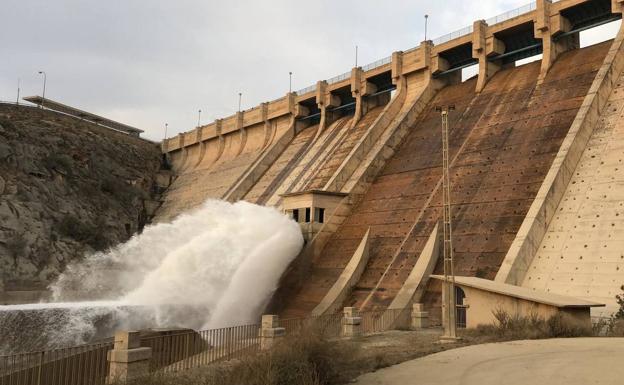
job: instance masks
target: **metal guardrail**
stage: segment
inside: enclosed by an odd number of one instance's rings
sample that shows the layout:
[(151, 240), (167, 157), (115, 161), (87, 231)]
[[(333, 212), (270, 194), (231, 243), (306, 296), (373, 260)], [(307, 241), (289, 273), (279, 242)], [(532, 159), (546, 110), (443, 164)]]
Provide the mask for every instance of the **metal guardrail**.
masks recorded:
[(297, 95), (303, 95), (313, 91), (316, 89), (316, 84), (309, 86), (304, 88), (297, 91), (296, 90)]
[(432, 41), (434, 45), (439, 45), (458, 38), (472, 33), (473, 31), (473, 26), (471, 25), (442, 36), (434, 39)]
[(486, 23), (490, 26), (519, 16), (534, 10), (536, 9), (536, 2), (532, 2), (528, 4), (515, 9), (490, 18), (486, 19)]
[(351, 71), (349, 71), (344, 73), (333, 77), (327, 80), (327, 83), (330, 84), (334, 84), (344, 80), (350, 78), (351, 74)]
[(175, 372), (208, 365), (215, 362), (241, 358), (258, 352), (260, 347), (260, 339), (258, 332), (260, 325), (255, 324), (200, 331), (186, 331), (169, 335), (160, 335), (141, 339), (141, 347), (151, 347), (152, 353), (150, 361), (150, 372)]
[[(141, 347), (151, 347), (151, 357), (149, 361), (149, 372), (164, 373), (182, 371), (234, 359), (238, 359), (257, 354), (260, 350), (261, 338), (259, 334), (261, 325), (254, 324), (200, 331), (184, 330), (141, 338)], [(104, 385), (111, 369), (106, 354), (115, 347), (113, 340), (100, 343), (52, 350), (0, 356), (0, 385)], [(326, 338), (342, 337), (343, 313), (334, 313), (321, 316), (280, 320), (280, 326), (285, 328), (286, 336), (295, 336), (309, 331), (322, 334)], [(410, 323), (410, 311), (406, 309), (397, 309), (366, 312), (360, 313), (361, 320), (360, 331), (365, 334), (408, 328)]]
[(6, 356), (0, 356), (0, 385), (104, 385), (110, 368), (107, 358), (107, 352), (113, 348), (113, 341), (104, 343), (84, 345), (82, 346), (27, 353), (23, 353)]
[(387, 57), (383, 58), (363, 66), (362, 65), (362, 70), (365, 72), (369, 71), (387, 64), (391, 63), (392, 59), (392, 55)]

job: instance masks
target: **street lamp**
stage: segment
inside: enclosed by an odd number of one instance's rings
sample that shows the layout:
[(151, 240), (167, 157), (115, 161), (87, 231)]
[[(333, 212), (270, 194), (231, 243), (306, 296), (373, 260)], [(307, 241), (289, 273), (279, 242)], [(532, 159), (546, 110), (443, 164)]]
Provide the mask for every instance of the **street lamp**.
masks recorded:
[(47, 76), (45, 71), (39, 71), (38, 73), (43, 75), (44, 79), (43, 84), (43, 88), (42, 101), (40, 105), (41, 108), (43, 108), (45, 100), (45, 94), (46, 88)]
[(198, 111), (198, 122), (197, 126), (198, 128), (202, 125), (200, 123), (201, 121), (201, 112), (202, 112), (200, 108)]
[(292, 91), (292, 74), (294, 73), (290, 72), (289, 73), (289, 93), (293, 92)]
[(427, 31), (428, 19), (428, 15), (426, 14), (424, 15), (425, 19), (425, 32), (424, 41), (427, 41)]
[(357, 69), (358, 63), (358, 47), (356, 44), (355, 49), (355, 66)]
[(17, 85), (17, 94), (16, 105), (19, 105), (20, 89), (20, 84), (21, 80), (22, 79), (18, 78)]
[(240, 113), (241, 109), (242, 94), (240, 91), (239, 93), (238, 110)]
[(164, 138), (167, 139), (168, 123), (165, 123), (165, 129)]

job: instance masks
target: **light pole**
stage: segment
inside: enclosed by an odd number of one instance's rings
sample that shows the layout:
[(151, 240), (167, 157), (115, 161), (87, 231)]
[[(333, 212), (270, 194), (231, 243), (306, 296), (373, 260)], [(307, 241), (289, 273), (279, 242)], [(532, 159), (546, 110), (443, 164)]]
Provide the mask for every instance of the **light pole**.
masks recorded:
[(16, 105), (19, 105), (20, 89), (20, 84), (21, 80), (22, 79), (18, 78), (17, 85), (17, 94)]
[(358, 47), (356, 44), (355, 49), (355, 66), (357, 69), (358, 63)]
[(241, 110), (241, 108), (242, 94), (243, 93), (239, 92), (238, 108), (238, 112), (242, 111)]
[(164, 138), (167, 139), (168, 123), (165, 123), (165, 129)]
[(200, 108), (198, 111), (198, 123), (197, 127), (199, 128), (201, 126), (200, 121), (201, 123), (201, 112), (202, 112)]
[(47, 80), (47, 76), (45, 71), (40, 71), (37, 73), (42, 74), (43, 74), (44, 79), (43, 84), (43, 88), (42, 101), (40, 105), (41, 109), (42, 108), (44, 107), (45, 97), (46, 86)]
[(426, 14), (424, 15), (425, 21), (425, 32), (424, 41), (427, 41), (427, 33), (428, 19), (428, 15)]
[(294, 73), (290, 72), (289, 73), (289, 93), (292, 93), (292, 74)]
[(443, 162), (442, 166), (443, 172), (442, 184), (443, 192), (443, 247), (444, 269), (443, 298), (444, 296), (444, 334), (441, 339), (449, 340), (453, 340), (457, 339), (456, 328), (456, 311), (455, 288), (454, 263), (452, 240), (451, 207), (450, 196), (450, 175), (449, 154), (448, 131), (448, 113), (456, 108), (453, 104), (445, 107), (436, 107), (436, 111), (440, 112), (442, 120), (442, 152)]

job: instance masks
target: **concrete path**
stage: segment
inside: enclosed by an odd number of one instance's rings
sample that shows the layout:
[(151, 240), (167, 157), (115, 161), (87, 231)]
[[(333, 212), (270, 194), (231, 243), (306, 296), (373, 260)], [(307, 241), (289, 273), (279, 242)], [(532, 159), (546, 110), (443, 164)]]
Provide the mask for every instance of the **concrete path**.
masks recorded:
[(519, 341), (491, 344), (477, 345), (450, 350), (407, 362), (358, 377), (357, 384), (363, 385), (409, 384), (422, 385), (502, 385), (596, 385), (619, 385), (624, 384), (624, 338), (580, 338), (576, 339), (558, 339), (531, 341)]

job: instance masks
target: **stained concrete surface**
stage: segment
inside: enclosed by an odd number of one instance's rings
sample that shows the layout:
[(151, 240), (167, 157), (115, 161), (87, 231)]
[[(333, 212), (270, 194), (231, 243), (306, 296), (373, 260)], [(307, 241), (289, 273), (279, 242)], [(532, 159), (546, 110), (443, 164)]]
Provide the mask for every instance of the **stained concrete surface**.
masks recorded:
[(494, 385), (547, 384), (552, 385), (621, 384), (624, 377), (624, 338), (577, 338), (575, 339), (559, 339), (522, 341), (477, 345), (450, 350), (407, 362), (358, 377), (356, 384), (364, 385), (407, 384), (448, 385), (458, 384), (467, 385)]

